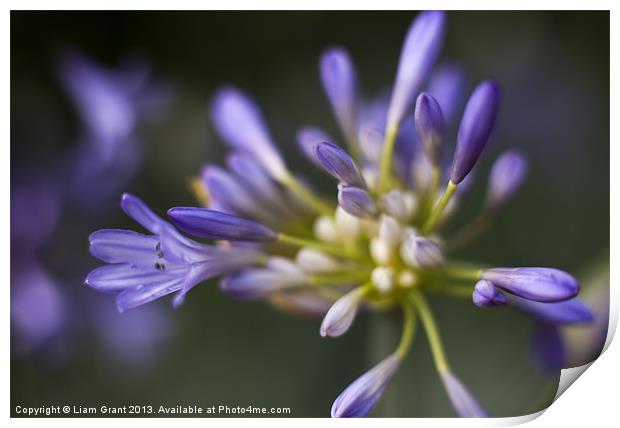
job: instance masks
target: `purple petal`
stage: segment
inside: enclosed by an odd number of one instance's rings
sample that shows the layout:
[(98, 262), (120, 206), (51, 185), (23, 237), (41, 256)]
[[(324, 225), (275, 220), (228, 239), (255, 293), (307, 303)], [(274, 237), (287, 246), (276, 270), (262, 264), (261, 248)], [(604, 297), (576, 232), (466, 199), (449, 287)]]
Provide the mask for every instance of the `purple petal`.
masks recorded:
[(306, 157), (308, 159), (318, 166), (321, 166), (314, 154), (314, 146), (324, 141), (331, 141), (333, 140), (326, 132), (319, 128), (315, 127), (305, 127), (297, 132), (297, 142), (302, 152)]
[(348, 141), (355, 141), (356, 135), (357, 85), (357, 80), (355, 70), (349, 55), (343, 48), (337, 47), (328, 50), (322, 55), (320, 63), (320, 71), (322, 83), (341, 128)]
[(206, 239), (219, 240), (244, 241), (271, 241), (276, 239), (277, 235), (274, 231), (259, 223), (236, 216), (215, 211), (209, 209), (188, 207), (176, 207), (168, 210), (168, 214), (174, 224), (182, 230), (193, 235)]
[(120, 312), (135, 308), (177, 291), (181, 290), (184, 281), (183, 277), (173, 277), (171, 278), (160, 278), (162, 281), (148, 285), (137, 285), (126, 289), (119, 294), (116, 299), (117, 307)]
[(444, 262), (443, 252), (440, 245), (435, 241), (429, 238), (420, 236), (414, 236), (412, 235), (407, 237), (401, 248), (401, 256), (408, 265), (418, 268), (432, 268), (440, 265)]
[(514, 306), (529, 313), (542, 321), (557, 324), (571, 324), (586, 323), (594, 321), (594, 315), (592, 311), (583, 301), (576, 297), (565, 301), (553, 303), (544, 303), (529, 300), (515, 296), (507, 296), (508, 302), (511, 306)]
[(351, 157), (345, 151), (335, 144), (328, 142), (322, 142), (313, 146), (313, 154), (322, 168), (341, 182), (347, 184), (360, 187), (366, 187), (364, 180), (361, 175), (357, 166)]
[(447, 370), (441, 374), (442, 383), (456, 412), (459, 417), (474, 418), (485, 418), (489, 416), (487, 414), (482, 408), (475, 398), (470, 392), (456, 376)]
[(371, 195), (364, 189), (357, 187), (340, 184), (339, 186), (338, 200), (341, 207), (351, 215), (362, 218), (375, 216), (377, 212), (376, 205)]
[(500, 155), (494, 163), (490, 173), (486, 205), (491, 209), (495, 209), (500, 206), (517, 191), (524, 179), (527, 171), (527, 162), (524, 156), (519, 152), (515, 150), (509, 150)]
[(229, 145), (238, 150), (249, 154), (259, 161), (266, 169), (276, 177), (280, 177), (286, 173), (284, 163), (273, 142), (258, 106), (249, 98), (238, 89), (231, 87), (226, 87), (219, 90), (214, 97), (211, 111), (212, 119), (219, 134)]
[(454, 156), (451, 174), (451, 181), (457, 185), (464, 179), (474, 166), (488, 141), (495, 124), (499, 102), (499, 89), (496, 83), (490, 81), (486, 81), (477, 86), (469, 99), (462, 117), (458, 133), (456, 150)]
[(136, 232), (125, 230), (116, 230), (104, 229), (92, 233), (89, 238), (90, 246), (90, 253), (95, 257), (108, 263), (125, 263), (138, 266), (147, 266), (152, 267), (163, 255), (160, 246), (159, 240), (152, 236), (143, 235)]
[(408, 31), (401, 51), (399, 65), (388, 112), (388, 128), (398, 126), (405, 115), (409, 111), (418, 90), (429, 74), (439, 54), (443, 40), (445, 21), (445, 12), (439, 11), (426, 11), (420, 13), (413, 22)]
[(460, 67), (453, 64), (448, 64), (442, 66), (433, 73), (428, 88), (427, 92), (431, 94), (437, 101), (441, 107), (444, 120), (447, 125), (451, 124), (455, 116), (457, 109), (462, 101), (464, 96), (464, 90), (465, 80), (463, 72)]
[(559, 270), (550, 268), (525, 267), (523, 268), (495, 268), (484, 271), (482, 275), (482, 279), (486, 279), (495, 285), (511, 293), (523, 298), (541, 302), (556, 302), (566, 300), (576, 296), (579, 290), (579, 285), (576, 279), (567, 273)]
[(176, 278), (182, 277), (188, 268), (185, 266), (174, 265), (173, 267), (166, 267), (162, 270), (155, 268), (149, 268), (137, 267), (126, 264), (112, 264), (100, 267), (90, 272), (85, 281), (87, 285), (99, 291), (108, 292), (119, 292), (131, 287), (155, 285)]
[(415, 125), (419, 141), (421, 142), (424, 152), (432, 164), (436, 166), (440, 164), (443, 146), (444, 134), (444, 122), (441, 108), (435, 99), (427, 93), (421, 93), (417, 99), (415, 109)]
[(348, 386), (337, 398), (334, 402), (331, 409), (331, 416), (334, 418), (357, 418), (367, 416), (381, 397), (387, 386), (398, 369), (401, 361), (400, 357), (396, 354), (392, 354), (364, 374)]
[(538, 323), (532, 339), (532, 347), (537, 361), (542, 369), (552, 371), (565, 368), (565, 351), (561, 336), (558, 327), (555, 325), (543, 323)]
[(506, 305), (507, 301), (505, 296), (490, 282), (486, 280), (481, 280), (476, 283), (472, 296), (473, 301), (475, 305), (482, 308), (486, 308)]

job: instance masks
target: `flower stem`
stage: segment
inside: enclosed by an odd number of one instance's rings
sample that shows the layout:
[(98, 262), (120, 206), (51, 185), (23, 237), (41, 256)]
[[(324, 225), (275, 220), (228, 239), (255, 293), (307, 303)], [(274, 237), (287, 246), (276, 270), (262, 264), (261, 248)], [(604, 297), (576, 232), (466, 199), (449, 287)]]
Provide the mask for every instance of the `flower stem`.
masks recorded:
[(285, 186), (309, 207), (317, 213), (326, 215), (331, 217), (333, 214), (333, 208), (328, 204), (327, 204), (314, 194), (297, 180), (294, 176), (288, 174), (279, 180)]
[(431, 311), (425, 299), (422, 294), (416, 291), (410, 295), (413, 303), (416, 306), (427, 335), (436, 367), (438, 372), (441, 374), (449, 371), (449, 365), (446, 358), (437, 326)]
[(478, 267), (472, 268), (473, 267), (454, 265), (446, 265), (441, 271), (447, 276), (455, 279), (472, 280), (476, 281), (480, 279), (482, 273), (482, 269)]
[(312, 285), (339, 285), (343, 284), (367, 281), (371, 273), (367, 271), (356, 271), (354, 272), (348, 272), (332, 274), (316, 275), (311, 275), (309, 278), (309, 283)]
[(422, 229), (422, 233), (426, 235), (432, 232), (436, 226), (441, 217), (441, 215), (454, 194), (457, 188), (457, 184), (455, 184), (450, 180), (441, 198), (435, 206), (427, 220)]
[(388, 190), (390, 185), (392, 170), (392, 164), (395, 142), (398, 130), (397, 126), (392, 125), (391, 127), (386, 130), (385, 140), (380, 162), (380, 171), (378, 188), (380, 193), (382, 193)]
[(403, 302), (402, 306), (403, 312), (403, 328), (400, 342), (395, 352), (399, 355), (402, 360), (405, 357), (409, 350), (411, 346), (415, 331), (416, 324), (416, 320), (413, 308), (410, 302)]

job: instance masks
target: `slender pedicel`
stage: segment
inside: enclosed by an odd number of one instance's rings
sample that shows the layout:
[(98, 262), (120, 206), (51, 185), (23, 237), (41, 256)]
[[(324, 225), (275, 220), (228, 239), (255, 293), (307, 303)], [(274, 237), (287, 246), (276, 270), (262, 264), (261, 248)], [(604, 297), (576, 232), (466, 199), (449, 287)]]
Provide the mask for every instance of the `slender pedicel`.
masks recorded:
[(447, 186), (441, 198), (435, 206), (432, 211), (430, 215), (424, 225), (422, 229), (422, 234), (430, 234), (435, 228), (439, 222), (444, 211), (457, 190), (457, 184), (451, 181), (449, 181)]

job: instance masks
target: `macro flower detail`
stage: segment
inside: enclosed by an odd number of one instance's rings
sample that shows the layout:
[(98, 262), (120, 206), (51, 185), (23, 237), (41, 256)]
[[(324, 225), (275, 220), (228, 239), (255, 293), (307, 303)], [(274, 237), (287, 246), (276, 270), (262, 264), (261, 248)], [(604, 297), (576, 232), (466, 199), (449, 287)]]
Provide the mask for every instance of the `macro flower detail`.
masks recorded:
[[(85, 282), (97, 290), (116, 293), (119, 310), (126, 310), (175, 292), (174, 305), (181, 303), (190, 289), (209, 278), (220, 277), (220, 290), (235, 299), (262, 300), (287, 313), (323, 317), (318, 332), (323, 337), (337, 338), (352, 329), (355, 318), (368, 312), (395, 311), (403, 315), (400, 339), (388, 356), (345, 388), (332, 404), (332, 417), (364, 417), (372, 411), (402, 364), (408, 364), (418, 322), (429, 343), (436, 372), (458, 417), (487, 417), (487, 412), (452, 369), (440, 330), (443, 321), (433, 311), (434, 298), (461, 298), (465, 304), (481, 308), (512, 307), (524, 311), (546, 326), (590, 322), (594, 315), (578, 297), (579, 284), (573, 276), (558, 269), (539, 267), (491, 267), (453, 257), (459, 236), (472, 240), (472, 231), (482, 231), (478, 226), (467, 228), (466, 233), (450, 232), (444, 227), (465, 202), (475, 166), (491, 138), (499, 108), (499, 84), (489, 80), (477, 84), (464, 109), (456, 137), (450, 134), (450, 125), (458, 113), (464, 82), (458, 65), (443, 65), (431, 73), (440, 53), (446, 19), (445, 12), (431, 11), (419, 13), (406, 36), (390, 98), (364, 102), (350, 55), (341, 47), (327, 49), (319, 61), (321, 80), (345, 141), (341, 145), (318, 126), (305, 125), (296, 133), (297, 147), (312, 164), (335, 178), (331, 198), (317, 192), (311, 183), (291, 170), (277, 149), (258, 105), (236, 87), (218, 89), (211, 104), (211, 115), (219, 135), (231, 149), (226, 168), (207, 164), (196, 181), (203, 207), (172, 207), (166, 212), (172, 223), (160, 219), (137, 198), (125, 194), (120, 206), (152, 234), (146, 235), (130, 231), (104, 230), (91, 234), (91, 254), (109, 264), (91, 272)], [(515, 194), (527, 171), (525, 157), (512, 149), (504, 153), (492, 168), (481, 219), (486, 225)], [(185, 236), (182, 232), (208, 242), (198, 242)]]

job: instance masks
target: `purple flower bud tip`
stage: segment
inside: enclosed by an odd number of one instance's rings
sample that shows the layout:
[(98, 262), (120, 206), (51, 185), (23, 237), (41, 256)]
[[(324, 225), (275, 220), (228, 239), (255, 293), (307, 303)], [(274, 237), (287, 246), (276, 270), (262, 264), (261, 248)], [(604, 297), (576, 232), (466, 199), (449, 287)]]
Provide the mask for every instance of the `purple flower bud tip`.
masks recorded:
[(456, 412), (459, 417), (476, 418), (484, 418), (488, 417), (487, 413), (483, 409), (472, 394), (454, 374), (449, 371), (447, 371), (441, 374), (441, 378), (445, 389)]
[(328, 50), (322, 55), (320, 65), (320, 71), (322, 83), (331, 105), (342, 129), (347, 138), (354, 138), (356, 126), (357, 80), (353, 64), (349, 55), (343, 48), (337, 47)]
[(476, 87), (469, 99), (462, 117), (457, 137), (457, 145), (451, 172), (451, 181), (456, 184), (460, 183), (472, 169), (477, 161), (488, 140), (495, 125), (496, 117), (499, 104), (499, 87), (493, 81), (485, 81)]
[(399, 367), (401, 360), (397, 354), (392, 354), (360, 377), (348, 386), (338, 397), (333, 403), (331, 411), (331, 416), (335, 418), (354, 418), (365, 417), (374, 407), (382, 395), (384, 391)]
[(338, 200), (341, 207), (351, 215), (362, 218), (367, 217), (374, 217), (377, 213), (377, 207), (371, 195), (365, 190), (358, 187), (341, 184), (339, 186)]
[(490, 282), (486, 280), (481, 280), (475, 285), (472, 297), (473, 301), (476, 306), (483, 308), (502, 306), (507, 303), (506, 297)]
[(414, 117), (415, 115), (415, 125), (418, 137), (429, 160), (434, 165), (439, 165), (441, 157), (444, 135), (444, 122), (441, 108), (438, 103), (433, 97), (426, 93), (423, 93), (418, 96), (416, 103)]
[(276, 239), (277, 235), (274, 231), (259, 223), (236, 216), (220, 212), (202, 208), (184, 207), (176, 207), (168, 210), (168, 215), (176, 226), (180, 229), (190, 234), (206, 239), (240, 241), (271, 241)]
[(442, 45), (445, 25), (445, 11), (426, 11), (419, 14), (411, 25), (404, 42), (401, 52), (398, 70), (387, 117), (388, 127), (392, 127), (399, 124), (409, 109), (420, 86), (426, 79), (435, 63)]
[(509, 150), (498, 157), (491, 170), (487, 198), (487, 206), (492, 209), (499, 207), (505, 201), (519, 188), (525, 177), (527, 170), (527, 161), (523, 155), (516, 150)]
[(365, 183), (353, 159), (340, 147), (330, 142), (322, 142), (313, 146), (313, 152), (314, 156), (325, 171), (339, 180), (343, 183), (355, 186), (366, 187)]
[(567, 300), (576, 296), (579, 291), (579, 285), (576, 279), (567, 273), (560, 270), (549, 268), (526, 267), (522, 268), (497, 268), (489, 269), (483, 272), (482, 278), (491, 282), (496, 286), (501, 288), (508, 292), (530, 300), (542, 302), (557, 302)]

